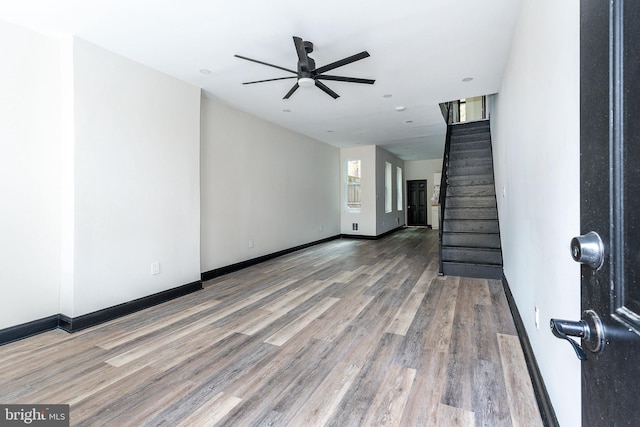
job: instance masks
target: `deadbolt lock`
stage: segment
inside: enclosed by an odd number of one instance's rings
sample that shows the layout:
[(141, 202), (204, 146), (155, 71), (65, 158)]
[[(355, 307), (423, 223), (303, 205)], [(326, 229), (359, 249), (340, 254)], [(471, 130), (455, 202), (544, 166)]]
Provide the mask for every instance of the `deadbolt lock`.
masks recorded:
[(575, 261), (589, 266), (594, 269), (598, 269), (604, 264), (604, 246), (600, 237), (596, 232), (592, 231), (581, 236), (574, 237), (571, 241), (570, 247), (572, 256)]

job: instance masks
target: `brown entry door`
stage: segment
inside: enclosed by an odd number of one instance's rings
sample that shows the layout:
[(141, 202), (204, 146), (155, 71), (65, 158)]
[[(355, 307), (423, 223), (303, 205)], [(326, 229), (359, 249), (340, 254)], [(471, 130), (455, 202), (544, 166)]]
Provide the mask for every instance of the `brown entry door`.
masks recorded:
[(427, 194), (426, 190), (427, 184), (427, 180), (412, 180), (407, 182), (407, 193), (408, 197), (407, 204), (408, 214), (407, 224), (410, 226), (427, 226)]
[(582, 422), (584, 426), (610, 426), (639, 425), (638, 407), (640, 392), (640, 84), (638, 79), (640, 75), (640, 0), (582, 0), (581, 5), (581, 231), (582, 235), (572, 240), (571, 249), (574, 259), (581, 263), (581, 297), (582, 319), (572, 321), (552, 320), (552, 331), (559, 337), (573, 336), (574, 350), (582, 360)]

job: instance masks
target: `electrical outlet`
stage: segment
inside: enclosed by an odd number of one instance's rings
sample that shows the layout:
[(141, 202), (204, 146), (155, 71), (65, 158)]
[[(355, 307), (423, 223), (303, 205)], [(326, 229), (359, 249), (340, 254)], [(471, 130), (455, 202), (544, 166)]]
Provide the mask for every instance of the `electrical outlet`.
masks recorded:
[(160, 264), (158, 261), (151, 263), (151, 275), (155, 275), (160, 274)]
[(535, 326), (539, 331), (540, 322), (539, 315), (539, 311), (537, 307), (538, 306), (534, 306), (535, 320)]
[(250, 239), (252, 240), (249, 240), (248, 245), (249, 248), (254, 248), (254, 240)]

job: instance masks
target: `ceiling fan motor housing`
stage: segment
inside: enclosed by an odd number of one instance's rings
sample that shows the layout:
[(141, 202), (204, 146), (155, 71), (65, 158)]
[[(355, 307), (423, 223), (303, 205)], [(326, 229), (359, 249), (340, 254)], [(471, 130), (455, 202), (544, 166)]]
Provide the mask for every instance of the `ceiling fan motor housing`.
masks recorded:
[(313, 43), (309, 41), (303, 41), (303, 45), (305, 50), (307, 53), (308, 54), (313, 52)]

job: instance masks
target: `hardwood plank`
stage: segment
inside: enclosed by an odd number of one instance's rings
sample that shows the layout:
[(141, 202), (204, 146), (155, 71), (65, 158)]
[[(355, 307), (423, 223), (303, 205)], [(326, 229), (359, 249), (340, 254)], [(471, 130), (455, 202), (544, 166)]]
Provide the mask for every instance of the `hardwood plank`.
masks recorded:
[(440, 404), (438, 408), (438, 414), (436, 424), (439, 427), (475, 427), (475, 417), (473, 412), (443, 404)]
[(444, 279), (443, 291), (440, 295), (435, 311), (438, 315), (434, 317), (432, 322), (428, 325), (424, 344), (429, 349), (435, 351), (448, 352), (453, 331), (455, 313), (456, 309), (459, 284), (459, 278), (449, 278)]
[(438, 277), (438, 267), (430, 270), (429, 265), (424, 271), (417, 281), (415, 288), (414, 287), (414, 292), (419, 293), (426, 293), (429, 286), (432, 280)]
[(422, 366), (428, 345), (427, 335), (429, 331), (430, 327), (439, 315), (437, 311), (437, 306), (441, 296), (444, 291), (445, 279), (440, 278), (434, 280), (433, 284), (429, 287), (415, 316), (413, 321), (408, 330), (396, 356), (394, 363), (407, 367), (418, 369)]
[[(287, 423), (283, 418), (293, 416), (291, 409), (302, 402), (328, 374), (335, 363), (327, 361), (327, 357), (331, 352), (330, 343), (313, 339), (304, 341), (304, 346), (290, 358), (285, 359), (278, 367), (277, 371), (262, 374), (267, 376), (259, 388), (253, 387), (245, 388), (247, 395), (243, 402), (222, 421), (223, 425), (282, 425)], [(299, 344), (294, 341), (303, 342), (298, 335), (293, 341), (296, 348)]]
[(360, 372), (361, 367), (348, 363), (341, 362), (335, 367), (327, 377), (315, 390), (309, 397), (290, 421), (288, 425), (295, 426), (324, 426), (335, 413), (339, 404), (357, 376)]
[(475, 416), (476, 424), (483, 426), (509, 426), (511, 422), (509, 405), (507, 399), (499, 397), (507, 395), (503, 376), (495, 374), (502, 369), (501, 363), (483, 360), (479, 360), (475, 363), (472, 382), (474, 393), (472, 401)]
[(415, 315), (419, 308), (425, 295), (424, 293), (416, 293), (412, 292), (398, 310), (391, 323), (387, 329), (386, 332), (395, 334), (405, 336), (410, 326), (414, 319)]
[(110, 349), (131, 341), (148, 334), (158, 331), (178, 322), (185, 320), (193, 315), (201, 312), (218, 304), (220, 302), (216, 300), (209, 300), (195, 306), (187, 309), (176, 315), (170, 317), (166, 317), (163, 321), (154, 323), (150, 325), (136, 329), (128, 333), (121, 333), (115, 337), (98, 344), (99, 347), (106, 349)]
[(221, 391), (213, 398), (199, 408), (191, 415), (178, 424), (178, 427), (205, 426), (213, 425), (220, 421), (225, 416), (235, 407), (241, 402), (241, 399), (234, 396), (227, 395)]
[[(130, 350), (107, 359), (105, 363), (118, 367), (122, 366), (161, 348), (174, 341), (192, 334), (196, 333), (200, 330), (207, 328), (212, 328), (210, 318), (205, 318), (181, 328), (176, 332), (168, 336), (163, 336), (155, 338), (152, 342), (147, 342)], [(218, 329), (217, 339), (221, 340), (233, 332), (224, 329)]]
[(535, 399), (524, 356), (517, 337), (503, 334), (498, 334), (498, 338), (508, 401), (513, 426), (543, 426), (540, 417), (540, 413)]
[(386, 371), (388, 370), (392, 363), (394, 355), (403, 337), (392, 334), (384, 334), (382, 339), (378, 342), (375, 351), (364, 366), (356, 379), (345, 395), (335, 415), (328, 421), (327, 425), (335, 426), (358, 425), (362, 425), (362, 422), (367, 413), (372, 402), (384, 379)]
[(437, 421), (438, 409), (443, 391), (447, 380), (447, 370), (448, 354), (441, 352), (435, 352), (429, 351), (424, 354), (421, 365), (416, 371), (416, 377), (408, 398), (407, 403), (402, 415), (401, 424), (407, 426), (438, 426)]
[(314, 338), (321, 339), (327, 341), (334, 341), (372, 301), (374, 297), (370, 295), (364, 295), (358, 292), (352, 292), (352, 296), (343, 298), (323, 314), (321, 319), (317, 320), (323, 324), (318, 328), (318, 332), (313, 335)]
[(326, 298), (317, 304), (307, 313), (299, 317), (293, 322), (282, 328), (265, 340), (266, 343), (281, 346), (293, 336), (303, 329), (319, 316), (340, 300), (335, 298)]
[[(137, 390), (140, 384), (148, 384), (152, 382), (152, 379), (158, 375), (158, 371), (149, 367), (145, 367), (121, 379), (113, 384), (110, 388), (104, 390), (99, 394), (93, 394), (74, 405), (72, 418), (74, 425), (80, 425), (87, 424), (92, 420), (100, 420), (101, 423), (109, 424), (110, 418), (117, 415), (122, 409), (120, 399), (124, 396), (136, 396), (131, 390)], [(119, 405), (114, 405), (108, 409), (104, 406), (104, 401), (109, 401), (113, 402), (118, 401)]]
[(393, 365), (388, 368), (387, 373), (381, 384), (380, 388), (375, 396), (367, 413), (362, 425), (389, 426), (399, 426), (401, 418), (409, 396), (416, 373), (416, 369), (406, 368), (397, 365)]
[(447, 386), (443, 396), (442, 403), (451, 406), (471, 411), (473, 407), (472, 402), (474, 390), (471, 380), (476, 361), (475, 352), (475, 342), (474, 329), (479, 326), (475, 324), (475, 317), (474, 310), (476, 298), (475, 292), (477, 288), (472, 283), (461, 278), (459, 282), (458, 294), (456, 304), (451, 342), (449, 348), (450, 357), (449, 361)]

